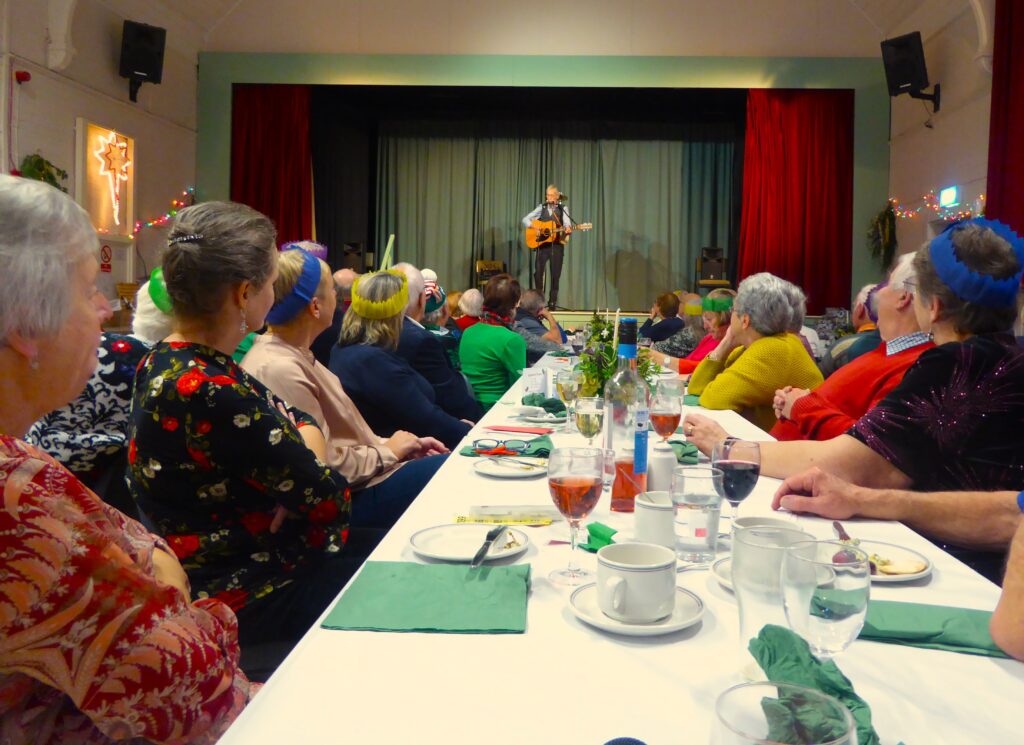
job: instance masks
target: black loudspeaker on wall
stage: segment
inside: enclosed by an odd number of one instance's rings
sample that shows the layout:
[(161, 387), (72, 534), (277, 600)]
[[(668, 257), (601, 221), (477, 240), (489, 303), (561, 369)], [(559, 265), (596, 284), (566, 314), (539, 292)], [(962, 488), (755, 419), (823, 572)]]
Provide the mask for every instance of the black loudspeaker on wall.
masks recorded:
[(136, 103), (138, 90), (143, 82), (147, 82), (157, 84), (161, 83), (166, 34), (166, 29), (132, 21), (124, 20), (120, 58), (119, 75), (129, 79), (130, 100)]
[(933, 113), (940, 110), (940, 85), (936, 83), (933, 94), (922, 93), (929, 85), (928, 76), (920, 32), (914, 32), (909, 34), (882, 41), (881, 50), (889, 93), (893, 97), (905, 93), (915, 98), (933, 101)]

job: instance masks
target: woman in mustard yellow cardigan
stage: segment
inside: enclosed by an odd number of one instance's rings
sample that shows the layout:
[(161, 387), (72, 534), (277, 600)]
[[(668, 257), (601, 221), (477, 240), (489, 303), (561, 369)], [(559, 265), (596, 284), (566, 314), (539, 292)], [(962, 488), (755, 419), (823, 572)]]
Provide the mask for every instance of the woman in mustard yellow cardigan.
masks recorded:
[(798, 336), (788, 332), (794, 311), (788, 297), (784, 281), (768, 273), (758, 273), (747, 278), (740, 283), (734, 304), (729, 328), (719, 345), (696, 368), (689, 384), (688, 393), (700, 396), (700, 404), (707, 409), (730, 409), (736, 411), (766, 431), (774, 426), (776, 419), (773, 408), (775, 390), (789, 386), (804, 388), (812, 390), (823, 382), (822, 375)]

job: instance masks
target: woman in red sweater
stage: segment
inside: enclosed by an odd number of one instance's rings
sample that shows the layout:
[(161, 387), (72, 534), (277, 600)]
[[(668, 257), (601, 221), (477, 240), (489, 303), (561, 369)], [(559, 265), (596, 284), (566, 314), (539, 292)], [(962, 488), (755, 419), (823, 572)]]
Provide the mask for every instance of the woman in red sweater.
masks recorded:
[(736, 294), (732, 289), (714, 289), (704, 298), (702, 318), (704, 328), (707, 333), (694, 350), (684, 358), (673, 357), (651, 350), (651, 359), (669, 369), (676, 368), (681, 375), (687, 375), (693, 372), (701, 361), (718, 346), (730, 324), (732, 304)]

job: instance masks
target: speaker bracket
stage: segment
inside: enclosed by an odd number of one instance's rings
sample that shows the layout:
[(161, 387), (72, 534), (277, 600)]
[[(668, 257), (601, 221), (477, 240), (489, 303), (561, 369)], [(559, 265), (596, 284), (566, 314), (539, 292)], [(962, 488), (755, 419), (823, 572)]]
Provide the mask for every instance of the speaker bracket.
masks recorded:
[(138, 91), (145, 80), (143, 78), (135, 77), (131, 77), (129, 80), (129, 94), (131, 102), (137, 102)]
[(933, 103), (933, 114), (938, 112), (940, 109), (941, 98), (940, 93), (940, 84), (936, 83), (933, 88), (933, 92), (929, 94), (923, 92), (919, 90), (911, 90), (907, 92), (912, 98), (930, 101)]

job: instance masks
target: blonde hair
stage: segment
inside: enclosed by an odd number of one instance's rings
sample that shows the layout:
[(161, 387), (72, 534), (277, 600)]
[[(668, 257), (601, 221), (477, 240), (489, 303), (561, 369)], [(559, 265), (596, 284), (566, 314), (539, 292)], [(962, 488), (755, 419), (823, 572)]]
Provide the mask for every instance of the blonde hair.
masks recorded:
[(464, 315), (459, 306), (459, 303), (463, 294), (461, 291), (456, 291), (449, 294), (446, 299), (447, 304), (450, 317), (454, 318), (458, 318)]
[[(370, 319), (360, 316), (354, 304), (345, 313), (339, 342), (341, 346), (360, 344), (383, 347), (393, 350), (397, 349), (405, 313), (404, 308), (392, 316), (382, 319)], [(375, 302), (382, 302), (394, 297), (402, 288), (404, 281), (394, 274), (382, 271), (361, 277), (358, 289), (359, 294), (367, 300)]]
[[(273, 285), (275, 300), (275, 304), (283, 301), (294, 289), (301, 276), (305, 260), (305, 251), (301, 249), (284, 251), (279, 255), (278, 266), (278, 275)], [(329, 266), (322, 260), (317, 257), (321, 270), (321, 278), (317, 288), (316, 297), (322, 299), (326, 297), (328, 293), (333, 291), (333, 278)], [(277, 324), (270, 324), (274, 326), (286, 326), (300, 318), (302, 314), (300, 313), (286, 322)]]
[[(706, 313), (712, 313), (715, 317), (714, 324), (717, 329), (730, 323), (732, 310), (726, 311), (703, 311)], [(707, 296), (709, 299), (730, 298), (735, 299), (737, 293), (731, 289), (723, 288), (717, 288), (709, 292)]]

